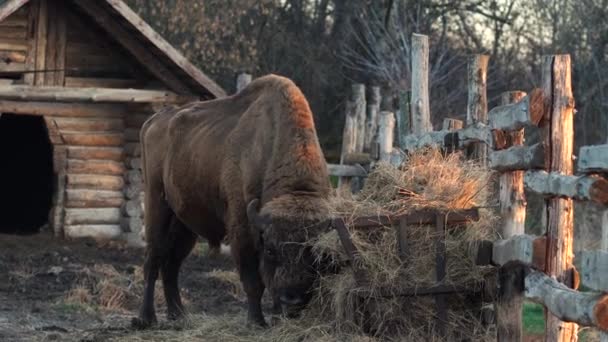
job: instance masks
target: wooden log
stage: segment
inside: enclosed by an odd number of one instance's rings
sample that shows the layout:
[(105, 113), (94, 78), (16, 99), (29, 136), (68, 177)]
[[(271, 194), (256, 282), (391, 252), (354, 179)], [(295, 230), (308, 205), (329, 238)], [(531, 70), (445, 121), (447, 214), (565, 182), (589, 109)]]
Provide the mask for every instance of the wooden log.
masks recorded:
[(123, 217), (121, 220), (121, 226), (123, 231), (128, 232), (140, 232), (143, 226), (143, 219), (140, 217)]
[[(489, 55), (475, 55), (470, 57), (468, 64), (468, 93), (467, 116), (466, 122), (468, 126), (478, 123), (487, 124), (488, 120), (487, 103), (487, 88), (486, 90), (487, 68), (489, 59)], [(472, 156), (473, 158), (480, 161), (485, 164), (487, 160), (488, 147), (486, 145), (477, 143), (473, 145)]]
[[(488, 114), (490, 121), (490, 128), (509, 131), (515, 131), (523, 128), (528, 125), (538, 126), (544, 115), (544, 104), (543, 91), (537, 87), (527, 96), (515, 103), (506, 104), (493, 108)], [(512, 96), (508, 92), (506, 96)], [(522, 93), (518, 92), (520, 97)]]
[(125, 216), (130, 217), (141, 217), (143, 212), (141, 202), (139, 199), (133, 199), (135, 200), (130, 200), (126, 201), (122, 207), (123, 213)]
[(74, 189), (66, 189), (66, 208), (114, 208), (121, 207), (124, 202), (124, 194), (120, 191), (98, 190)]
[[(557, 318), (566, 322), (572, 322), (580, 324), (584, 326), (591, 326), (596, 327), (604, 331), (608, 331), (608, 294), (602, 293), (589, 293), (576, 291), (569, 288), (557, 281), (553, 278), (539, 271), (530, 270), (525, 279), (525, 295), (527, 299), (543, 305)], [(564, 334), (571, 335), (572, 330), (566, 332), (558, 333), (556, 337)]]
[(125, 141), (128, 142), (139, 142), (140, 136), (140, 129), (132, 128), (128, 128), (124, 130)]
[(247, 73), (241, 73), (237, 76), (236, 83), (236, 90), (237, 94), (239, 92), (247, 86), (252, 80), (252, 75)]
[(516, 235), (506, 239), (494, 241), (492, 252), (492, 264), (501, 266), (513, 261), (516, 261), (530, 265), (538, 269), (543, 269), (545, 262), (545, 250), (544, 245), (546, 241), (545, 237), (539, 237), (521, 234), (523, 235)]
[(391, 154), (393, 150), (394, 136), (395, 118), (393, 112), (383, 111), (380, 114), (378, 134), (379, 148), (380, 161), (385, 162), (390, 162)]
[(581, 251), (576, 258), (577, 269), (580, 271), (581, 281), (583, 285), (596, 291), (608, 292), (608, 251), (597, 250), (595, 251)]
[(109, 190), (113, 190), (118, 191), (124, 189), (124, 178), (121, 176), (104, 175), (92, 174), (67, 174), (67, 186), (71, 189), (86, 189)]
[[(569, 55), (557, 55), (545, 59), (542, 63), (548, 65), (542, 69), (550, 70), (550, 74), (544, 73), (543, 80), (545, 94), (551, 94), (552, 103), (549, 111), (550, 129), (545, 129), (545, 141), (549, 164), (549, 172), (571, 175), (573, 170), (572, 156), (573, 152), (573, 116), (574, 102), (571, 85), (571, 64)], [(547, 250), (546, 271), (547, 275), (556, 277), (559, 281), (569, 284), (574, 283), (570, 276), (573, 260), (573, 239), (574, 235), (573, 220), (573, 205), (571, 199), (552, 198), (548, 201), (547, 212)], [(547, 316), (546, 333), (548, 340), (560, 342), (575, 340), (577, 335), (577, 328), (575, 324), (561, 322), (558, 316)]]
[[(0, 74), (4, 75), (19, 74), (23, 74), (26, 70), (26, 68), (25, 63), (7, 62), (3, 60), (0, 60)], [(10, 86), (14, 86), (10, 85), (2, 84), (4, 85), (0, 85), (0, 87)]]
[(442, 129), (444, 131), (454, 131), (462, 129), (464, 126), (464, 124), (462, 120), (455, 119), (451, 118), (446, 118), (443, 120)]
[(364, 168), (360, 166), (346, 165), (331, 164), (327, 164), (329, 174), (334, 176), (343, 177), (367, 177), (367, 172)]
[(86, 133), (67, 131), (62, 133), (62, 137), (64, 142), (69, 145), (84, 146), (122, 146), (124, 143), (124, 133), (108, 133), (104, 132), (100, 133)]
[(0, 86), (0, 98), (7, 100), (18, 100), (37, 101), (101, 103), (105, 102), (114, 103), (148, 103), (152, 102), (169, 103), (186, 103), (195, 99), (192, 97), (187, 97), (178, 95), (169, 91), (155, 90), (133, 89), (95, 88), (69, 88), (49, 86), (41, 88), (24, 85)]
[(520, 170), (536, 169), (540, 169), (544, 167), (544, 149), (543, 145), (539, 143), (529, 147), (519, 146), (514, 146), (508, 149), (499, 151), (493, 151), (490, 155), (489, 162), (490, 160), (490, 168), (500, 172)]
[(124, 187), (124, 193), (126, 198), (130, 200), (133, 199), (139, 199), (139, 197), (143, 190), (143, 184), (141, 183), (131, 183)]
[(366, 114), (365, 85), (357, 83), (352, 85), (350, 102), (356, 119), (356, 131), (355, 152), (364, 152)]
[[(525, 233), (526, 203), (524, 191), (523, 171), (513, 171), (500, 174), (499, 179), (499, 195), (500, 211), (502, 218), (501, 235), (503, 239), (508, 239)], [(523, 296), (519, 293), (515, 293), (507, 298), (502, 298), (496, 305), (498, 332), (498, 341), (521, 341), (523, 334)], [(512, 105), (511, 103), (520, 103), (525, 101), (520, 101), (526, 94), (522, 92), (509, 92), (501, 94), (501, 104), (504, 108)], [(512, 138), (512, 144), (515, 146), (523, 146), (524, 133), (523, 128), (517, 131), (508, 133)], [(489, 114), (491, 125), (495, 124), (496, 117), (502, 117), (494, 109)], [(526, 112), (529, 106), (525, 106)], [(500, 286), (507, 286), (504, 283)]]
[(65, 77), (65, 87), (86, 88), (91, 88), (89, 87), (98, 88), (134, 88), (137, 84), (137, 80), (125, 78), (126, 79), (112, 78), (103, 78), (81, 77)]
[(122, 232), (120, 225), (101, 225), (103, 224), (95, 225), (90, 224), (88, 225), (65, 225), (65, 233), (66, 237), (71, 238), (92, 238), (104, 240), (115, 239), (121, 236)]
[(132, 157), (140, 157), (141, 155), (141, 144), (139, 143), (126, 143), (125, 146), (124, 150), (126, 155)]
[(580, 147), (578, 162), (578, 172), (584, 173), (603, 172), (608, 172), (608, 144), (603, 145), (587, 146)]
[(106, 175), (123, 175), (126, 170), (124, 164), (119, 162), (112, 161), (106, 160), (78, 160), (68, 159), (67, 164), (67, 170), (68, 174), (83, 174)]
[[(6, 51), (27, 52), (28, 50), (28, 46), (27, 41), (19, 39), (1, 38), (0, 39), (0, 50)], [(26, 71), (27, 69), (27, 62), (26, 64)]]
[(540, 171), (527, 171), (525, 174), (525, 184), (528, 189), (548, 197), (557, 197), (570, 198), (578, 200), (590, 200), (602, 204), (608, 204), (608, 180), (595, 175), (585, 176), (577, 176), (565, 175), (558, 173), (549, 173)]
[(429, 47), (428, 36), (413, 33), (412, 38), (411, 62), (412, 66), (411, 97), (411, 125), (412, 133), (419, 134), (432, 131), (432, 126), (430, 118), (429, 91)]
[(52, 119), (60, 130), (73, 131), (95, 132), (104, 131), (121, 131), (125, 129), (124, 121), (120, 118), (106, 118), (102, 119), (86, 118), (69, 118), (57, 117)]
[(380, 110), (380, 104), (381, 100), (380, 91), (380, 87), (376, 86), (370, 87), (370, 100), (368, 101), (366, 122), (364, 144), (364, 152), (370, 152), (372, 149), (372, 144), (374, 143), (374, 139), (377, 134), (378, 122), (378, 117)]
[(4, 112), (28, 115), (43, 115), (69, 117), (96, 117), (100, 118), (115, 117), (121, 117), (125, 112), (124, 106), (113, 104), (95, 104), (47, 102), (23, 101), (8, 101), (0, 100), (0, 112)]
[(68, 225), (93, 224), (108, 224), (112, 225), (119, 224), (122, 217), (120, 208), (71, 208), (65, 210), (65, 224)]
[(141, 128), (145, 121), (151, 117), (151, 115), (147, 114), (129, 114), (124, 116), (126, 117), (124, 118), (126, 126), (132, 128)]
[(104, 147), (82, 146), (67, 146), (68, 156), (69, 159), (82, 160), (92, 160), (90, 159), (116, 161), (120, 162), (124, 160), (125, 152), (122, 148), (118, 147)]
[(126, 172), (126, 174), (125, 178), (126, 178), (128, 183), (135, 184), (144, 182), (143, 181), (142, 172), (139, 170), (130, 170)]

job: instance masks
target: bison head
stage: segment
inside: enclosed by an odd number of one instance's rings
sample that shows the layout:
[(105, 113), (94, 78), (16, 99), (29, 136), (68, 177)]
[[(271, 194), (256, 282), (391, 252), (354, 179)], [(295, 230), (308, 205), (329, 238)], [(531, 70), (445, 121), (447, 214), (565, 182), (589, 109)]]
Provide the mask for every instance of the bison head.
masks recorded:
[(313, 286), (319, 275), (327, 270), (327, 266), (322, 259), (315, 256), (309, 243), (312, 239), (328, 231), (331, 227), (331, 221), (328, 214), (321, 209), (321, 215), (310, 215), (310, 211), (305, 210), (301, 207), (293, 208), (294, 212), (289, 215), (276, 215), (272, 209), (259, 211), (259, 200), (254, 200), (249, 203), (247, 213), (251, 225), (257, 238), (257, 243), (260, 262), (260, 270), (263, 281), (275, 298), (279, 300), (284, 313), (291, 317), (297, 314), (311, 299)]

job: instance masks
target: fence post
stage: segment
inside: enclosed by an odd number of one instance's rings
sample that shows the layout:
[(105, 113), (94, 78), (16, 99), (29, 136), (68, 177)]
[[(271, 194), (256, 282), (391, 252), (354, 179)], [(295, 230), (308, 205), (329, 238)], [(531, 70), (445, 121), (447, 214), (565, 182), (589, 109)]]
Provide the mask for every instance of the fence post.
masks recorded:
[(390, 162), (394, 139), (395, 118), (393, 113), (388, 111), (381, 111), (380, 116), (378, 133), (379, 149), (380, 161), (385, 162)]
[[(548, 172), (554, 172), (567, 175), (571, 175), (573, 171), (572, 155), (573, 151), (573, 116), (574, 102), (571, 85), (571, 61), (569, 55), (554, 55), (543, 58), (543, 77), (542, 81), (544, 94), (549, 106), (546, 113), (544, 135), (546, 168)], [(573, 286), (573, 238), (574, 234), (573, 223), (573, 208), (572, 199), (553, 198), (546, 201), (547, 231), (547, 252), (545, 272), (550, 276), (554, 276), (560, 281), (571, 287)], [(564, 323), (554, 316), (548, 313), (546, 323), (546, 341), (567, 342), (576, 340), (578, 326), (573, 323)]]
[[(486, 81), (487, 77), (487, 68), (489, 59), (489, 55), (475, 55), (470, 57), (468, 64), (468, 100), (466, 125), (470, 126), (479, 122), (487, 124), (488, 120), (487, 97)], [(471, 155), (474, 159), (478, 160), (484, 164), (487, 162), (487, 146), (482, 143), (475, 143), (472, 148)]]
[(410, 130), (411, 98), (411, 92), (407, 91), (399, 91), (397, 97), (398, 95), (398, 104), (396, 121), (397, 127), (397, 138), (399, 147), (403, 150), (405, 150), (405, 137), (409, 134)]
[[(526, 212), (526, 204), (524, 192), (523, 171), (504, 172), (499, 176), (500, 202), (500, 208), (501, 216), (503, 220), (502, 224), (501, 239), (508, 239), (516, 235), (521, 235), (525, 233), (524, 228)], [(496, 306), (497, 326), (497, 333), (498, 341), (522, 341), (523, 334), (522, 325), (523, 311), (523, 296), (519, 293), (514, 293), (502, 300), (500, 300)], [(504, 92), (501, 96), (500, 105), (506, 105), (512, 103), (517, 102), (527, 95), (520, 91)], [(524, 129), (505, 133), (510, 135), (512, 140), (512, 145), (523, 145), (524, 139)]]
[[(344, 164), (344, 159), (347, 154), (355, 153), (356, 149), (357, 120), (353, 105), (350, 101), (347, 101), (346, 106), (345, 123), (343, 131), (342, 140), (342, 148), (341, 153), (340, 164)], [(340, 177), (338, 181), (338, 187), (350, 189), (351, 183), (351, 177)]]
[(380, 91), (380, 87), (376, 86), (372, 86), (370, 90), (370, 99), (367, 108), (368, 113), (367, 114), (366, 124), (365, 131), (365, 138), (363, 152), (370, 152), (372, 149), (372, 144), (374, 144), (374, 139), (377, 134), (378, 124), (378, 116), (380, 109), (381, 96)]
[(412, 34), (411, 67), (412, 72), (411, 93), (411, 123), (412, 133), (419, 134), (432, 131), (432, 126), (430, 118), (429, 91), (429, 48), (428, 35)]
[(252, 75), (247, 73), (241, 73), (237, 76), (236, 85), (236, 92), (238, 93), (250, 83), (251, 83), (252, 79)]
[(352, 90), (350, 99), (352, 108), (356, 119), (356, 127), (355, 152), (363, 152), (365, 139), (366, 113), (365, 86), (362, 84), (357, 83), (352, 85)]

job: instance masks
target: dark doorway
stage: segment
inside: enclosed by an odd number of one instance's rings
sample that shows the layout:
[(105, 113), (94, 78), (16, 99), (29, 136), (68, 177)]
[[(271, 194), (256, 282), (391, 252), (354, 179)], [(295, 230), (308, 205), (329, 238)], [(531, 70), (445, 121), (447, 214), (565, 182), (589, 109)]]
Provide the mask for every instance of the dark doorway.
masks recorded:
[(33, 234), (38, 232), (41, 226), (48, 222), (49, 213), (51, 208), (53, 189), (53, 168), (52, 147), (44, 119), (38, 116), (0, 114), (0, 233), (23, 234)]

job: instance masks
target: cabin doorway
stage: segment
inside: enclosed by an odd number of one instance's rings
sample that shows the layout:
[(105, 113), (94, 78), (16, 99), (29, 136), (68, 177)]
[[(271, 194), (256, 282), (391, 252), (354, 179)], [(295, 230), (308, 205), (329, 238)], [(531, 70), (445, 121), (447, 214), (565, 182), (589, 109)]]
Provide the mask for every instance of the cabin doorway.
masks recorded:
[(54, 182), (52, 146), (44, 119), (40, 116), (5, 114), (0, 114), (0, 233), (27, 235), (38, 233), (43, 225), (47, 224), (52, 204), (53, 186)]

